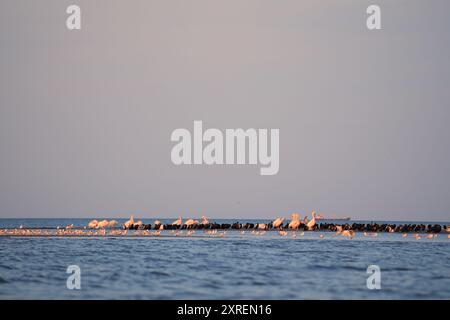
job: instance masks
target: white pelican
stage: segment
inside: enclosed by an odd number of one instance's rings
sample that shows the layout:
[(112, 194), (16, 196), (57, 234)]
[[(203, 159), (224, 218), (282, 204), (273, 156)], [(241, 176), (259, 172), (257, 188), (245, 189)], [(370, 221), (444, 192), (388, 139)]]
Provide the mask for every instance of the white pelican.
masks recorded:
[(312, 229), (313, 231), (315, 224), (316, 226), (316, 212), (314, 211), (312, 211), (312, 220), (307, 223), (306, 225), (307, 229), (311, 231)]
[(124, 228), (127, 229), (131, 229), (129, 228), (133, 227), (134, 223), (134, 218), (132, 214), (130, 218), (130, 219), (123, 224)]
[(98, 221), (97, 220), (93, 220), (88, 223), (88, 228), (93, 229), (97, 228), (98, 224)]
[(284, 220), (284, 218), (278, 218), (276, 219), (275, 219), (272, 225), (273, 225), (273, 228), (280, 228), (278, 227), (282, 226), (282, 224)]
[(299, 214), (295, 214), (297, 213), (291, 215), (291, 222), (290, 222), (288, 227), (291, 229), (298, 229), (298, 228), (300, 224), (299, 218)]
[(202, 216), (201, 219), (202, 219), (201, 224), (204, 225), (209, 224), (209, 223), (208, 219), (204, 216)]
[(97, 224), (97, 228), (102, 229), (104, 229), (108, 227), (109, 226), (109, 222), (107, 220), (103, 220), (101, 221)]
[(180, 218), (172, 222), (172, 226), (173, 225), (181, 226), (182, 224), (182, 219), (183, 218), (179, 217)]
[(355, 233), (353, 230), (345, 230), (341, 232), (341, 235), (345, 237), (349, 237), (351, 239), (354, 237)]
[(265, 224), (257, 224), (257, 228), (261, 230), (263, 230), (267, 229), (267, 225)]
[(343, 230), (342, 226), (336, 226), (336, 235), (335, 233), (334, 237), (338, 235), (345, 236), (343, 237), (348, 237), (349, 239), (353, 239), (354, 235), (355, 237), (355, 232), (352, 230)]
[(111, 220), (108, 225), (109, 228), (114, 228), (117, 224), (118, 226), (118, 222), (115, 220)]
[(143, 225), (143, 223), (140, 219), (138, 222), (133, 225), (136, 226), (137, 224), (139, 230)]
[(197, 220), (189, 219), (187, 221), (186, 219), (185, 225), (189, 227), (190, 226), (197, 225), (199, 222)]

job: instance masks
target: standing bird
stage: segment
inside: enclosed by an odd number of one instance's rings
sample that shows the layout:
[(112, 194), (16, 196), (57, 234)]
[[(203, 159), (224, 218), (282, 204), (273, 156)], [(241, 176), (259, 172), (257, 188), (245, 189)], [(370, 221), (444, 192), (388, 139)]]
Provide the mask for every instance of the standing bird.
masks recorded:
[(111, 220), (109, 223), (108, 227), (112, 229), (113, 228), (115, 228), (118, 224), (119, 223), (115, 220)]
[(142, 229), (143, 227), (143, 223), (140, 219), (138, 222), (133, 225), (135, 229), (137, 226), (137, 229)]
[(199, 222), (197, 220), (189, 219), (185, 222), (185, 224), (187, 227), (191, 227), (191, 226), (199, 224)]
[(125, 229), (129, 229), (133, 227), (134, 225), (134, 219), (132, 214), (130, 218), (130, 219), (123, 224), (123, 225)]
[(88, 223), (88, 227), (89, 229), (93, 229), (97, 228), (98, 224), (98, 221), (97, 220), (93, 220)]
[(298, 228), (300, 224), (299, 218), (299, 214), (295, 214), (297, 213), (291, 215), (291, 221), (288, 226), (291, 229), (298, 229)]
[(354, 235), (355, 237), (355, 232), (352, 230), (345, 230), (340, 233), (341, 235), (350, 239), (353, 239)]
[(182, 219), (183, 218), (179, 217), (180, 218), (172, 222), (172, 225), (181, 226), (182, 224)]
[(109, 226), (109, 222), (107, 220), (103, 220), (99, 222), (97, 226), (97, 228), (102, 229), (104, 229), (108, 227)]
[(273, 228), (280, 228), (280, 225), (281, 227), (284, 220), (284, 218), (279, 218), (275, 219), (275, 220), (272, 225), (273, 225)]
[(201, 219), (202, 219), (201, 223), (202, 225), (206, 225), (210, 223), (209, 222), (208, 219), (204, 216), (202, 216)]
[(314, 228), (316, 224), (316, 212), (314, 211), (312, 211), (312, 220), (307, 223), (306, 226), (309, 231), (314, 230)]

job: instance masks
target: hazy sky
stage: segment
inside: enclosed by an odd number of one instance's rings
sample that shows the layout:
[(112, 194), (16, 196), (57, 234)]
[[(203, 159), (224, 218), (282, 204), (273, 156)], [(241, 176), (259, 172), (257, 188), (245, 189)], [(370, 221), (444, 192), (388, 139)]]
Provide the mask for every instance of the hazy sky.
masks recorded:
[[(450, 220), (450, 1), (279, 0), (141, 0), (52, 1), (0, 0), (0, 217), (124, 217), (132, 213), (140, 217), (194, 217), (205, 214), (211, 217), (262, 217), (286, 216), (295, 211), (305, 213), (315, 209), (326, 214), (348, 215), (354, 218), (391, 219)], [(260, 176), (258, 166), (175, 166), (170, 159), (172, 131), (177, 128), (192, 129), (194, 120), (202, 120), (205, 128), (280, 128), (280, 172), (273, 176)], [(382, 7), (382, 30), (370, 31), (366, 28), (366, 7), (374, 2)], [(66, 6), (77, 3), (82, 9), (82, 31), (66, 30)]]

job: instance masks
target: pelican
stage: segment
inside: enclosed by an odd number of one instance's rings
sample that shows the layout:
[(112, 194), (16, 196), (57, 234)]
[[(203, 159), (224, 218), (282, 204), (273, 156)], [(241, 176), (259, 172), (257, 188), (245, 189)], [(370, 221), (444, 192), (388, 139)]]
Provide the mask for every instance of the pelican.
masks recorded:
[(267, 229), (267, 225), (265, 224), (258, 224), (258, 229), (263, 230)]
[(97, 220), (93, 220), (88, 223), (88, 228), (93, 229), (97, 228), (98, 224), (98, 221)]
[(115, 220), (111, 220), (108, 225), (109, 228), (113, 228), (119, 223)]
[(199, 222), (197, 220), (189, 219), (187, 221), (186, 219), (185, 225), (189, 227), (190, 226), (197, 225)]
[(159, 230), (164, 230), (164, 225), (161, 224), (159, 228)]
[(204, 216), (202, 216), (201, 219), (202, 219), (201, 223), (202, 225), (206, 225), (210, 223), (209, 222), (208, 219)]
[(282, 224), (284, 220), (284, 218), (278, 218), (276, 219), (275, 219), (272, 225), (273, 225), (273, 228), (280, 228), (278, 227), (282, 226)]
[(129, 229), (134, 226), (134, 218), (132, 214), (130, 218), (130, 219), (123, 224), (123, 225), (125, 229)]
[(405, 233), (401, 236), (404, 238), (408, 237), (408, 235), (409, 234)]
[(343, 230), (342, 226), (336, 226), (336, 234), (333, 236), (336, 237), (338, 235), (345, 236), (343, 237), (348, 237), (349, 239), (353, 239), (354, 235), (355, 237), (355, 232), (352, 230)]
[(285, 231), (280, 231), (278, 232), (280, 236), (286, 236), (287, 234), (287, 232)]
[(340, 233), (340, 234), (345, 237), (348, 237), (349, 239), (353, 239), (354, 235), (355, 237), (355, 232), (352, 230), (345, 230)]
[(182, 219), (183, 218), (179, 217), (180, 218), (172, 222), (172, 226), (173, 225), (181, 226), (182, 224)]
[(295, 214), (297, 213), (291, 215), (291, 221), (288, 226), (291, 229), (298, 229), (298, 228), (300, 224), (299, 218), (299, 214)]
[(109, 226), (109, 222), (107, 220), (103, 220), (97, 224), (97, 228), (102, 229), (104, 229), (108, 227)]
[(312, 230), (313, 230), (316, 224), (316, 218), (315, 220), (316, 215), (316, 212), (314, 211), (312, 211), (312, 220), (307, 223), (306, 225), (307, 229), (311, 231)]
[(143, 223), (140, 219), (138, 222), (133, 225), (138, 227), (138, 229), (141, 229), (142, 225), (143, 227)]

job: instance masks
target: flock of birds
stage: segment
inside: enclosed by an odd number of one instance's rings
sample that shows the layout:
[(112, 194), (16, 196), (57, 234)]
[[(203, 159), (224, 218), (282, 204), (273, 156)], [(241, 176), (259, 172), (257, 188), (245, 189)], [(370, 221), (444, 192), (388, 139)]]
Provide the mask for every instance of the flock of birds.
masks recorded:
[[(348, 224), (318, 223), (316, 219), (316, 212), (312, 211), (310, 220), (308, 216), (302, 219), (299, 214), (293, 213), (289, 222), (279, 217), (268, 223), (250, 223), (242, 224), (238, 222), (231, 224), (226, 223), (220, 224), (211, 222), (203, 215), (200, 220), (188, 219), (184, 223), (181, 217), (168, 224), (162, 224), (160, 220), (155, 220), (153, 224), (145, 224), (141, 221), (135, 221), (133, 216), (119, 228), (119, 222), (115, 220), (91, 220), (86, 227), (76, 228), (72, 224), (63, 228), (57, 227), (55, 231), (25, 228), (21, 226), (15, 229), (8, 229), (0, 230), (0, 236), (126, 236), (129, 230), (133, 230), (132, 236), (160, 236), (163, 230), (168, 230), (170, 236), (192, 236), (198, 231), (202, 231), (205, 235), (213, 237), (225, 237), (228, 230), (238, 230), (242, 235), (247, 232), (257, 236), (262, 236), (268, 231), (276, 231), (280, 237), (285, 237), (291, 234), (292, 238), (305, 235), (305, 231), (333, 231), (332, 237), (341, 236), (352, 240), (359, 231), (366, 237), (377, 237), (379, 232), (402, 233), (402, 237), (406, 238), (411, 232), (416, 240), (424, 238), (433, 239), (443, 231), (448, 233), (447, 238), (450, 239), (450, 226), (415, 224), (379, 224), (375, 223), (365, 224), (358, 223)], [(326, 236), (322, 233), (318, 236), (322, 239)]]

